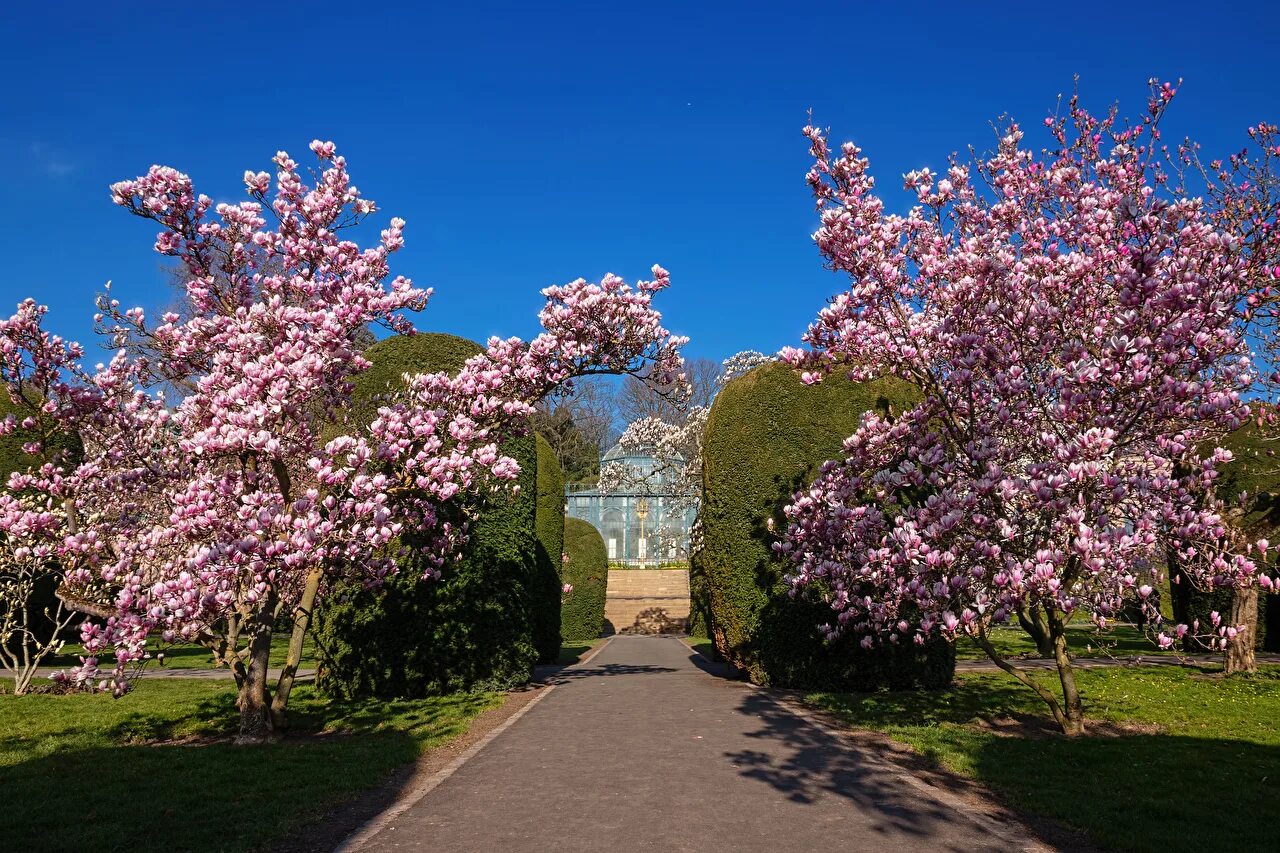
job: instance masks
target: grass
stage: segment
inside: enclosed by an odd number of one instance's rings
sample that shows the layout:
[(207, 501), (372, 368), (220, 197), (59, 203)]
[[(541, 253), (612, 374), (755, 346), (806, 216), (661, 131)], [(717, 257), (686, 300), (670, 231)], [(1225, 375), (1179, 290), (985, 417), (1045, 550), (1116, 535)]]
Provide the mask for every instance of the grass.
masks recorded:
[(709, 637), (693, 636), (685, 637), (685, 641), (692, 649), (701, 654), (709, 660), (714, 661), (720, 660), (719, 655), (715, 648), (714, 642)]
[(996, 734), (988, 725), (1010, 715), (1048, 716), (1029, 691), (1003, 674), (965, 674), (947, 691), (863, 694), (818, 692), (805, 697), (812, 705), (834, 712), (854, 726), (879, 730), (911, 746), (936, 763), (983, 782), (1018, 807), (1083, 830), (1103, 846), (1126, 851), (1213, 851), (1274, 849), (1277, 830), (1272, 819), (1280, 789), (1280, 667), (1261, 667), (1258, 676), (1225, 679), (1190, 667), (1135, 667), (1077, 671), (1089, 719), (1136, 725), (1132, 734), (1076, 738)]
[(282, 742), (260, 747), (238, 747), (208, 740), (229, 735), (237, 724), (232, 683), (203, 680), (143, 678), (132, 692), (117, 701), (103, 694), (0, 696), (0, 835), (9, 849), (32, 851), (57, 849), (120, 850), (136, 847), (142, 825), (148, 838), (175, 850), (240, 850), (260, 848), (323, 816), (328, 809), (387, 779), (391, 771), (465, 731), (473, 716), (502, 702), (499, 694), (466, 694), (407, 701), (330, 702), (304, 685), (295, 690), (291, 704), (292, 731)]
[[(211, 651), (205, 647), (191, 644), (175, 644), (163, 649), (164, 654), (163, 667), (167, 669), (211, 669), (215, 667)], [(59, 654), (45, 659), (41, 666), (66, 667), (79, 665), (79, 657), (85, 653), (79, 644), (68, 643)], [(289, 632), (278, 632), (273, 634), (269, 667), (278, 668), (284, 665), (290, 637)], [(309, 632), (304, 639), (301, 661), (301, 668), (314, 670), (316, 663), (315, 643)], [(110, 669), (115, 658), (100, 658), (100, 665), (105, 669)], [(158, 660), (148, 664), (148, 669), (160, 666)]]
[(577, 663), (602, 640), (598, 639), (565, 640), (561, 648), (557, 663), (561, 665), (571, 665)]
[[(1122, 625), (1101, 634), (1090, 624), (1068, 625), (1066, 632), (1070, 654), (1075, 657), (1139, 656), (1159, 656), (1177, 654), (1176, 650), (1162, 651), (1138, 629), (1128, 625)], [(1015, 624), (993, 628), (989, 636), (994, 648), (1005, 658), (1039, 658), (1033, 640)], [(957, 658), (961, 660), (988, 660), (986, 653), (970, 640), (961, 637), (956, 644)]]

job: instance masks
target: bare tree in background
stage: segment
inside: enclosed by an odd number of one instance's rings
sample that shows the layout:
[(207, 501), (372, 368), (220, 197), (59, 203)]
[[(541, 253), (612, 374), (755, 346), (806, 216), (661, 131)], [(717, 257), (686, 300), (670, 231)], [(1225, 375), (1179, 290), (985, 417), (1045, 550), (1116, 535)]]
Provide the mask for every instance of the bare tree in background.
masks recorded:
[(616, 396), (616, 417), (622, 424), (629, 424), (652, 418), (668, 424), (682, 424), (692, 410), (702, 407), (709, 407), (718, 388), (717, 379), (721, 372), (721, 364), (706, 358), (686, 359), (685, 373), (688, 384), (688, 395), (682, 395), (679, 388), (657, 386), (642, 379), (630, 376), (626, 377)]
[(594, 483), (599, 473), (600, 457), (604, 450), (616, 440), (617, 433), (614, 427), (614, 406), (611, 389), (600, 381), (585, 379), (574, 382), (573, 387), (541, 402), (534, 416), (533, 426), (550, 444), (560, 463), (567, 483)]

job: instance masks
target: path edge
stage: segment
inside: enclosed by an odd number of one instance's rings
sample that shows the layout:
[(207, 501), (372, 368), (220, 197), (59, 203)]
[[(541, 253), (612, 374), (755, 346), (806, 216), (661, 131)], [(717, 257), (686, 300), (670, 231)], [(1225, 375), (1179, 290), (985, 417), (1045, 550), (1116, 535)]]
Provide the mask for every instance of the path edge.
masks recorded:
[[(354, 853), (364, 847), (400, 816), (418, 803), (433, 790), (448, 779), (486, 746), (509, 728), (555, 689), (556, 684), (545, 684), (537, 695), (483, 737), (467, 748), (445, 767), (428, 777), (398, 800), (389, 808), (369, 820), (335, 847), (333, 853)], [(608, 645), (612, 638), (607, 638), (572, 666), (585, 665)]]

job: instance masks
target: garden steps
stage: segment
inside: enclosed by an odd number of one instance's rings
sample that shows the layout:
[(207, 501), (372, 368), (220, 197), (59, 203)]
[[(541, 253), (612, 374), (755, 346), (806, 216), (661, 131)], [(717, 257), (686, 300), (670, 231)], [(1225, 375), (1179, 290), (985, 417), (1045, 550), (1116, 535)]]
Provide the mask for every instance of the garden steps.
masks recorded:
[(684, 569), (643, 570), (631, 569), (612, 569), (608, 573), (605, 613), (606, 633), (683, 634), (687, 632), (691, 608), (688, 571)]

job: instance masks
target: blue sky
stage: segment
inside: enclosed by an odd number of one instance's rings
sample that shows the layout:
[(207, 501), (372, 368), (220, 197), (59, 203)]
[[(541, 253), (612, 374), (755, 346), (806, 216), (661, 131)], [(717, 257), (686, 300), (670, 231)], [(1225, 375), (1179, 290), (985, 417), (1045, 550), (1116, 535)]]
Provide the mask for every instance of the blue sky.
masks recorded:
[(1085, 101), (1099, 111), (1118, 99), (1127, 114), (1141, 112), (1147, 77), (1187, 78), (1167, 125), (1174, 137), (1190, 132), (1212, 153), (1239, 148), (1248, 123), (1280, 119), (1279, 4), (1123, 4), (956, 4), (956, 11), (906, 3), (878, 12), (863, 4), (649, 3), (255, 4), (42, 3), (4, 12), (0, 32), (0, 149), (7, 169), (0, 187), (0, 308), (31, 294), (51, 306), (50, 328), (89, 344), (92, 297), (109, 278), (123, 303), (154, 307), (164, 300), (160, 260), (151, 250), (154, 227), (111, 206), (105, 187), (160, 162), (192, 174), (199, 189), (218, 199), (239, 198), (243, 170), (270, 169), (270, 155), (282, 147), (304, 163), (311, 138), (334, 139), (363, 192), (409, 224), (394, 270), (438, 291), (418, 327), (471, 336), (534, 334), (540, 287), (612, 271), (634, 279), (658, 261), (672, 271), (674, 285), (659, 301), (671, 328), (692, 337), (689, 354), (719, 359), (747, 347), (771, 352), (797, 339), (840, 280), (824, 270), (808, 238), (816, 221), (803, 179), (808, 163), (801, 129), (811, 108), (817, 122), (863, 146), (891, 204), (904, 205), (899, 175), (915, 167), (943, 165), (950, 151), (991, 144), (990, 121), (1005, 112), (1037, 126), (1078, 72)]

